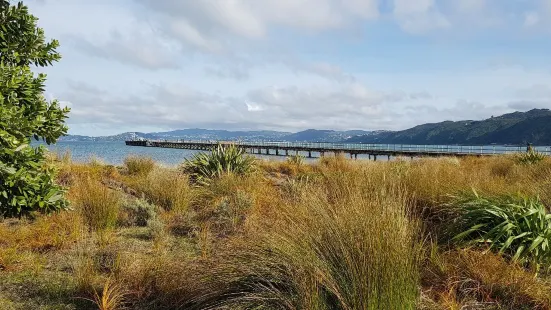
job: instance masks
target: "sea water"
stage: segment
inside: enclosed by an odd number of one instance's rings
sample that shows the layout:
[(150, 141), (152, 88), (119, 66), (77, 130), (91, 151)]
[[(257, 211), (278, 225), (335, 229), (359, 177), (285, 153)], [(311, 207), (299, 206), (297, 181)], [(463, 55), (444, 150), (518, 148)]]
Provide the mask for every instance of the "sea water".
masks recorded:
[(189, 158), (199, 151), (176, 149), (160, 148), (146, 147), (126, 146), (124, 141), (117, 141), (115, 142), (61, 142), (51, 145), (45, 145), (49, 151), (62, 155), (69, 153), (73, 161), (78, 162), (88, 162), (94, 159), (107, 164), (117, 165), (121, 165), (126, 157), (131, 156), (143, 156), (150, 157), (157, 162), (167, 166), (175, 166), (181, 163), (187, 158)]
[[(133, 156), (139, 156), (150, 157), (157, 162), (165, 166), (173, 167), (178, 165), (195, 154), (203, 151), (180, 149), (149, 147), (127, 146), (124, 141), (106, 142), (72, 142), (64, 141), (51, 145), (45, 145), (48, 150), (61, 156), (68, 153), (71, 157), (72, 161), (84, 163), (93, 160), (98, 160), (106, 164), (117, 165), (122, 165), (126, 157)], [(273, 160), (278, 161), (285, 160), (285, 156), (271, 156), (254, 154), (254, 156), (267, 160)], [(299, 155), (304, 156), (307, 161), (314, 161), (321, 155), (317, 152), (312, 152), (313, 159), (306, 158), (308, 154), (307, 152), (299, 152)], [(357, 159), (368, 159), (368, 155), (360, 154)], [(387, 160), (386, 156), (379, 156), (376, 160), (381, 161)], [(331, 153), (326, 153), (326, 156), (331, 156)], [(294, 150), (288, 154), (295, 154)], [(34, 146), (40, 143), (33, 143)]]

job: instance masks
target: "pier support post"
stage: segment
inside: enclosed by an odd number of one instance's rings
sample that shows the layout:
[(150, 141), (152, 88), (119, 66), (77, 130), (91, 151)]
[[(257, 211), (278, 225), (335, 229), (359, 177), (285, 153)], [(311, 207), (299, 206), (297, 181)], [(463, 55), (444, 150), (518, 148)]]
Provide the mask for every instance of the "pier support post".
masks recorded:
[(371, 154), (368, 154), (368, 159), (371, 160)]
[(320, 152), (320, 157), (324, 157), (324, 152), (322, 152), (324, 151)]
[(388, 155), (388, 161), (390, 161), (391, 155)]
[(312, 152), (310, 151), (308, 151), (308, 157), (311, 158), (312, 158)]
[(295, 152), (296, 157), (297, 156), (299, 155), (299, 151), (297, 149)]
[(260, 154), (261, 154), (261, 148), (258, 148), (257, 153)]
[(266, 148), (266, 155), (270, 155), (270, 153), (269, 150), (270, 152), (269, 148)]
[(353, 159), (353, 155), (354, 154), (350, 153), (350, 159)]
[(276, 156), (279, 156), (279, 149), (276, 148), (275, 152), (276, 150)]
[(358, 154), (354, 154), (354, 159), (357, 160), (357, 158)]
[(377, 155), (373, 155), (374, 161), (378, 160), (377, 159)]

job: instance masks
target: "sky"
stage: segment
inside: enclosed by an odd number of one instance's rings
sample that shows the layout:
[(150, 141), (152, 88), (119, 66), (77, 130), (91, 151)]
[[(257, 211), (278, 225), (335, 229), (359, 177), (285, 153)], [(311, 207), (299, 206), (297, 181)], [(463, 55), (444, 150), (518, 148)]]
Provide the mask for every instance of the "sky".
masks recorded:
[(284, 130), (293, 132), (311, 128), (341, 130), (401, 130), (423, 123), (449, 120), (482, 119), (510, 112), (551, 107), (551, 0), (94, 0), (26, 0), (27, 4), (48, 37), (60, 40), (62, 61), (40, 71), (48, 74), (46, 96), (72, 108), (68, 121), (69, 133), (96, 136), (132, 131), (149, 132), (188, 128), (240, 130)]

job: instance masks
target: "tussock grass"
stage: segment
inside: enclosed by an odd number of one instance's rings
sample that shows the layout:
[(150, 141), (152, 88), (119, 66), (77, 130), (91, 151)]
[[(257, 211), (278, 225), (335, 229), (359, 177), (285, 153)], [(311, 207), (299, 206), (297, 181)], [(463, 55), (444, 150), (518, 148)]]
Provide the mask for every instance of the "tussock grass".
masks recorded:
[[(551, 208), (551, 158), (528, 164), (517, 163), (514, 156), (459, 158), (433, 158), (379, 162), (346, 159), (341, 156), (327, 156), (314, 163), (258, 161), (253, 171), (216, 173), (200, 186), (192, 186), (194, 177), (178, 169), (160, 167), (128, 169), (96, 163), (81, 164), (64, 161), (53, 161), (61, 168), (60, 179), (68, 188), (72, 211), (29, 219), (0, 221), (0, 304), (32, 309), (38, 305), (78, 307), (77, 301), (91, 304), (97, 291), (96, 307), (108, 305), (122, 294), (125, 300), (116, 303), (129, 309), (457, 309), (477, 308), (514, 309), (550, 309), (551, 276), (544, 272), (536, 273), (525, 265), (511, 260), (521, 238), (515, 239), (503, 254), (467, 244), (452, 242), (448, 224), (469, 210), (466, 202), (455, 198), (473, 190), (496, 206), (503, 204), (491, 197), (530, 196), (540, 214)], [(28, 279), (63, 279), (55, 291), (63, 292), (64, 300), (56, 300), (52, 288), (42, 290)], [(507, 214), (520, 228), (522, 218)], [(480, 231), (474, 231), (468, 240), (480, 238)], [(528, 223), (542, 223), (528, 215)], [(28, 290), (32, 292), (32, 299), (23, 293)], [(424, 240), (437, 240), (434, 244)]]
[(166, 210), (176, 210), (184, 212), (188, 209), (193, 198), (193, 194), (189, 184), (188, 177), (178, 172), (163, 168), (155, 168), (152, 172), (145, 176), (141, 176), (136, 178), (128, 178), (127, 183), (150, 202)]
[(121, 199), (120, 194), (103, 186), (98, 181), (87, 178), (79, 181), (79, 183), (72, 187), (70, 199), (88, 227), (93, 230), (105, 230), (115, 228), (119, 214), (121, 203)]
[(19, 250), (26, 250), (43, 253), (44, 252), (66, 249), (81, 237), (81, 229), (82, 221), (77, 214), (70, 212), (65, 212), (48, 216), (42, 216), (34, 220), (30, 220), (17, 222), (11, 225), (7, 223), (4, 224), (0, 223), (0, 247), (9, 248), (15, 248)]
[(99, 310), (117, 310), (122, 309), (125, 302), (125, 298), (127, 294), (121, 285), (110, 279), (105, 282), (101, 294), (96, 291), (94, 295), (94, 302), (97, 306)]
[(424, 301), (425, 305), (432, 303), (440, 305), (440, 309), (460, 309), (481, 307), (483, 305), (493, 308), (504, 309), (551, 309), (551, 288), (549, 280), (537, 278), (530, 272), (516, 264), (512, 264), (499, 255), (487, 251), (483, 252), (470, 249), (441, 251), (433, 246), (426, 259), (422, 274), (422, 285), (431, 289), (424, 291), (431, 299)]
[(150, 173), (155, 167), (155, 163), (152, 158), (148, 157), (134, 156), (130, 156), (124, 159), (124, 163), (130, 175), (146, 175)]
[[(330, 309), (413, 309), (418, 296), (417, 289), (419, 249), (416, 242), (418, 226), (408, 215), (408, 201), (401, 190), (397, 188), (381, 192), (372, 190), (364, 181), (369, 175), (361, 173), (353, 176), (342, 176), (340, 181), (330, 182), (321, 190), (319, 185), (302, 187), (292, 196), (282, 196), (270, 218), (264, 218), (261, 225), (253, 230), (257, 234), (261, 231), (259, 242), (241, 243), (234, 248), (227, 249), (221, 260), (216, 260), (214, 265), (202, 269), (202, 275), (184, 271), (185, 277), (175, 286), (183, 288), (174, 295), (182, 296), (183, 306), (191, 309), (218, 308), (253, 308)], [(345, 192), (354, 194), (345, 196)]]

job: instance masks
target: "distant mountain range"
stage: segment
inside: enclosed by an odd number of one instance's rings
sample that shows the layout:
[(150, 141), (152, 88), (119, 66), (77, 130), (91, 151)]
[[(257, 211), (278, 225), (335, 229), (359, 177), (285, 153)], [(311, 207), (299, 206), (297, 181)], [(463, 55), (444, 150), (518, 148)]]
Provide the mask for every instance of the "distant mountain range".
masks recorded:
[(449, 121), (420, 125), (403, 131), (383, 132), (376, 135), (363, 135), (350, 138), (345, 142), (354, 143), (415, 144), (447, 144), (478, 145), (501, 144), (522, 144), (531, 143), (535, 145), (551, 145), (551, 111), (547, 109), (536, 109), (526, 112), (516, 112), (479, 121), (468, 120), (455, 122)]
[(140, 132), (128, 132), (112, 136), (94, 137), (75, 135), (62, 136), (61, 141), (120, 141), (141, 139), (162, 140), (176, 140), (180, 139), (189, 140), (207, 140), (246, 141), (260, 141), (258, 140), (273, 141), (306, 142), (339, 142), (358, 135), (367, 136), (380, 133), (360, 130), (348, 131), (318, 130), (310, 129), (296, 133), (273, 131), (233, 131), (219, 130), (197, 129), (184, 129), (165, 132), (144, 133)]
[(535, 145), (551, 145), (551, 109), (535, 109), (527, 112), (516, 112), (483, 120), (446, 121), (438, 123), (423, 124), (406, 130), (398, 131), (366, 131), (358, 130), (344, 131), (322, 130), (310, 129), (295, 133), (275, 131), (238, 131), (195, 129), (187, 129), (152, 133), (128, 132), (112, 136), (94, 137), (71, 135), (63, 137), (60, 141), (120, 141), (140, 139), (165, 140), (196, 140), (257, 141), (324, 142), (369, 143), (398, 144), (446, 144), (455, 145), (522, 144), (531, 143)]

